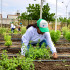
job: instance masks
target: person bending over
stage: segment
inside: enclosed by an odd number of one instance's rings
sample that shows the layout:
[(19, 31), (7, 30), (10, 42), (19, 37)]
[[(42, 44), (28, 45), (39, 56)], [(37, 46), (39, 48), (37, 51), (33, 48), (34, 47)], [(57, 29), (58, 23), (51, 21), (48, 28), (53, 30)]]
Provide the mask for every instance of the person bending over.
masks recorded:
[[(39, 44), (40, 48), (42, 44), (45, 43), (46, 48), (48, 44), (48, 46), (49, 46), (53, 56), (53, 58), (57, 58), (58, 57), (57, 54), (56, 48), (55, 48), (51, 39), (48, 27), (48, 25), (47, 21), (43, 19), (40, 19), (36, 22), (38, 23), (28, 25), (27, 27), (27, 31), (26, 32), (22, 37), (22, 43), (23, 45), (24, 42), (24, 46), (22, 45), (21, 49), (21, 55), (25, 56), (25, 54), (26, 50), (25, 52), (24, 49), (28, 50), (29, 48), (29, 43), (31, 40), (31, 44), (34, 45), (35, 45), (39, 42)], [(40, 42), (38, 41), (40, 40)], [(26, 49), (25, 47), (26, 45)]]

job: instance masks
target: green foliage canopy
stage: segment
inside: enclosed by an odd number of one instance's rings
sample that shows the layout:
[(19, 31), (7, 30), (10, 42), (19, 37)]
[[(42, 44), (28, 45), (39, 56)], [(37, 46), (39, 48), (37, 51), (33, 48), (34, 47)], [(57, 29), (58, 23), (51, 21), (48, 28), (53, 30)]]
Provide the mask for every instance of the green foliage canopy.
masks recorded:
[[(40, 5), (38, 4), (34, 4), (36, 5), (32, 4), (33, 5), (30, 4), (29, 3), (29, 7), (26, 8), (27, 10), (27, 13), (23, 13), (21, 14), (20, 19), (28, 19), (29, 18), (31, 20), (38, 20), (40, 17)], [(50, 11), (50, 8), (48, 4), (47, 2), (47, 4), (43, 6), (42, 11), (42, 18), (50, 22), (50, 21), (54, 21), (56, 19), (54, 17), (55, 13), (51, 13), (51, 15), (49, 11)], [(28, 13), (29, 11), (29, 14), (26, 14)]]

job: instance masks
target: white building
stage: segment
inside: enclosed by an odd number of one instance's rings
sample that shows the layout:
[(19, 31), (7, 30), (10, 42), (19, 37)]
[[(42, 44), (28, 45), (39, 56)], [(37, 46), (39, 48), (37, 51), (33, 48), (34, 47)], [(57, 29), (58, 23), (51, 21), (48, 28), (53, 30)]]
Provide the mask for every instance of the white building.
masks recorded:
[(17, 17), (18, 19), (18, 15), (7, 15), (7, 24), (9, 24), (11, 22), (18, 22)]
[(7, 19), (14, 19), (18, 18), (18, 15), (7, 15)]
[(2, 14), (0, 14), (0, 25), (1, 23), (4, 24), (10, 24), (10, 22), (18, 22), (17, 18), (18, 18), (19, 15), (20, 17), (20, 13), (15, 14), (17, 15), (7, 15), (7, 18), (2, 18)]

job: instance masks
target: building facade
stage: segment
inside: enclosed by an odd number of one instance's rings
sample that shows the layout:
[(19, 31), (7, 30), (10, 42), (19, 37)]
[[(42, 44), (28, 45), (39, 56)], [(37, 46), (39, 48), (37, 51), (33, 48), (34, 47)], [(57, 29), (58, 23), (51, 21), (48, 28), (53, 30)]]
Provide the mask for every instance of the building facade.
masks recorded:
[[(2, 18), (2, 14), (0, 14), (0, 24), (10, 24), (10, 22), (14, 22), (18, 23), (18, 16), (21, 16), (20, 15), (20, 13), (16, 13), (16, 15), (7, 15), (7, 18)], [(18, 14), (19, 14), (19, 15), (18, 15)]]

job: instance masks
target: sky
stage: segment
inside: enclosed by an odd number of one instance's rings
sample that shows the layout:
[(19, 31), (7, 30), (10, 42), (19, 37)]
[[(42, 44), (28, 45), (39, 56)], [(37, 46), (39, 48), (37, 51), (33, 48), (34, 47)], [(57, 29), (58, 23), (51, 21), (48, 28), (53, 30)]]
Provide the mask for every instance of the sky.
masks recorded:
[[(15, 15), (16, 12), (17, 12), (17, 9), (20, 13), (26, 12), (27, 10), (26, 7), (28, 7), (29, 6), (29, 4), (40, 4), (41, 3), (41, 0), (36, 0), (35, 2), (34, 0), (2, 0), (2, 3), (1, 3), (1, 0), (0, 0), (0, 15), (2, 13), (2, 16), (3, 18), (7, 18), (7, 15), (10, 14), (10, 15)], [(67, 6), (67, 13), (69, 13), (70, 12), (70, 0), (57, 0), (57, 15), (59, 17), (59, 16), (66, 17), (66, 6)], [(50, 13), (56, 13), (56, 0), (44, 0), (43, 5), (45, 5), (47, 2), (50, 8)], [(68, 17), (68, 14), (67, 17)], [(3, 4), (1, 5), (1, 4)], [(63, 3), (62, 2), (63, 2)], [(2, 8), (1, 8), (2, 7)]]

